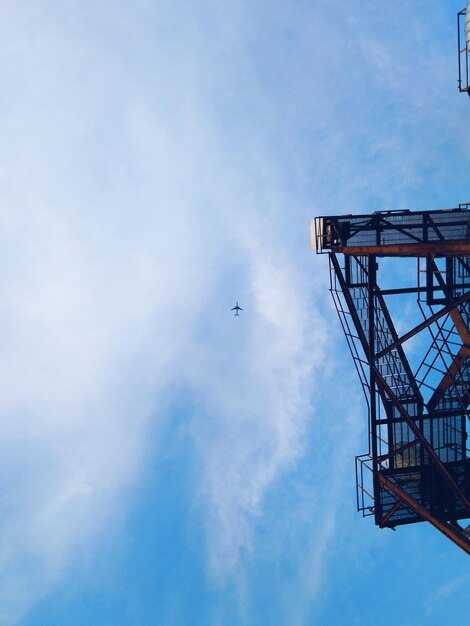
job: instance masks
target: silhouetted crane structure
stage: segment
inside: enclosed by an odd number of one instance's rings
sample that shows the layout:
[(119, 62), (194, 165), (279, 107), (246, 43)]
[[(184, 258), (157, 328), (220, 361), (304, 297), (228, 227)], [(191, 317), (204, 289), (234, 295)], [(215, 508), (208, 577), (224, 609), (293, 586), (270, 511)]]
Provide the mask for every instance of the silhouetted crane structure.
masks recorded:
[(458, 61), (459, 75), (458, 82), (459, 92), (467, 92), (470, 97), (470, 76), (469, 72), (470, 58), (470, 0), (467, 0), (467, 5), (466, 9), (461, 10), (457, 15), (458, 45)]
[[(369, 449), (367, 454), (356, 457), (357, 508), (364, 516), (373, 515), (378, 527), (394, 527), (427, 520), (470, 555), (470, 452), (467, 448), (467, 422), (470, 412), (470, 204), (462, 204), (458, 208), (416, 212), (407, 210), (378, 212), (367, 215), (317, 217), (313, 223), (312, 235), (317, 253), (329, 253), (332, 296), (367, 400), (369, 420)], [(382, 280), (390, 284), (381, 288), (381, 265), (384, 269)]]

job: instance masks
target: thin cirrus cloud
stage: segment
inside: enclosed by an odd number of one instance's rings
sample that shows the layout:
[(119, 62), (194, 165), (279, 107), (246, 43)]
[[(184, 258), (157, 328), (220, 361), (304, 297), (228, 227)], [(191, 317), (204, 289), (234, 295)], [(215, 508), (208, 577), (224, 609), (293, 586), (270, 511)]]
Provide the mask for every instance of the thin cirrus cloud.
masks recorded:
[[(1, 225), (2, 250), (1, 359), (2, 534), (0, 556), (2, 623), (10, 623), (62, 576), (71, 557), (85, 549), (118, 508), (124, 490), (135, 477), (146, 449), (145, 435), (158, 394), (174, 373), (181, 352), (190, 340), (192, 314), (200, 310), (200, 296), (208, 290), (211, 254), (204, 254), (205, 237), (194, 215), (198, 191), (196, 153), (200, 148), (182, 113), (182, 129), (177, 129), (178, 113), (152, 118), (141, 92), (133, 90), (122, 101), (121, 82), (130, 71), (97, 40), (81, 45), (71, 19), (62, 27), (76, 35), (75, 41), (56, 24), (49, 24), (38, 6), (36, 16), (27, 15), (26, 9), (3, 9), (3, 23), (16, 28), (21, 46), (9, 37), (4, 62), (16, 71), (9, 73), (9, 99), (3, 103), (4, 150)], [(98, 89), (105, 74), (105, 94)]]
[[(301, 451), (300, 437), (306, 418), (302, 384), (311, 369), (311, 357), (304, 357), (307, 313), (291, 277), (293, 268), (285, 254), (266, 255), (278, 242), (255, 232), (271, 228), (245, 216), (256, 208), (244, 196), (257, 196), (256, 187), (236, 189), (225, 173), (207, 129), (207, 112), (201, 111), (200, 96), (181, 76), (170, 81), (157, 59), (153, 90), (122, 57), (115, 40), (104, 42), (89, 33), (81, 40), (86, 15), (76, 8), (67, 18), (52, 6), (52, 19), (38, 9), (3, 8), (3, 21), (13, 29), (3, 53), (10, 88), (9, 99), (3, 103), (4, 161), (2, 169), (2, 301), (0, 308), (2, 351), (1, 363), (2, 456), (1, 477), (3, 510), (0, 566), (2, 621), (9, 624), (62, 577), (72, 557), (87, 548), (120, 505), (122, 493), (136, 477), (147, 450), (145, 435), (154, 417), (158, 395), (175, 376), (201, 389), (213, 419), (223, 417), (218, 439), (194, 437), (203, 457), (201, 491), (207, 500), (216, 548), (211, 557), (217, 569), (236, 559), (237, 548), (249, 542), (250, 515), (259, 513), (261, 497), (282, 467), (292, 462)], [(197, 353), (196, 327), (225, 268), (219, 263), (232, 248), (240, 263), (250, 266), (242, 282), (251, 302), (248, 309), (255, 322), (242, 347), (242, 363), (236, 364), (227, 380), (219, 380), (218, 392), (188, 368), (185, 355)], [(232, 417), (243, 416), (231, 429), (236, 443), (231, 463), (220, 464)], [(223, 477), (234, 476), (232, 492), (223, 494)], [(244, 404), (236, 406), (241, 384), (249, 390)], [(217, 357), (216, 346), (209, 346), (208, 365)], [(239, 365), (250, 364), (241, 380)], [(263, 351), (263, 362), (253, 357)], [(242, 535), (234, 534), (239, 522)]]

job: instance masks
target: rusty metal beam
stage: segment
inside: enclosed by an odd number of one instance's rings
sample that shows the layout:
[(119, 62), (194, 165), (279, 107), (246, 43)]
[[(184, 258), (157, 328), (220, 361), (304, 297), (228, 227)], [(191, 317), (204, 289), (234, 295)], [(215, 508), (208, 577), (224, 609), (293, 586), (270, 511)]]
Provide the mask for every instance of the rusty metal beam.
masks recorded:
[(384, 245), (357, 246), (347, 246), (349, 245), (331, 247), (332, 252), (345, 254), (343, 255), (364, 256), (374, 255), (381, 256), (419, 257), (434, 256), (441, 257), (450, 256), (470, 256), (470, 242), (465, 240), (458, 241), (435, 241), (424, 243), (390, 244)]
[(404, 502), (400, 497), (397, 501), (384, 517), (380, 523), (380, 527), (383, 528)]
[[(454, 383), (455, 377), (459, 374), (461, 366), (462, 366), (466, 359), (470, 354), (470, 345), (465, 345), (460, 348), (458, 353), (454, 358), (447, 371), (440, 382), (427, 404), (427, 408), (430, 413), (434, 410), (448, 388)], [(464, 405), (463, 410), (467, 409)]]
[(450, 314), (460, 305), (470, 300), (470, 291), (458, 298), (457, 298), (451, 303), (442, 308), (442, 309), (403, 335), (384, 349), (378, 353), (374, 357), (376, 361), (395, 348), (401, 345), (414, 336), (432, 324), (445, 315)]
[(455, 494), (459, 499), (470, 514), (470, 502), (460, 488), (456, 483), (441, 460), (409, 414), (408, 413), (375, 366), (372, 366), (375, 371), (375, 377), (376, 381), (382, 388), (398, 410), (409, 427), (429, 455), (430, 459), (434, 464)]
[[(461, 338), (463, 344), (470, 344), (470, 333), (460, 313), (456, 307), (453, 307), (451, 311), (449, 311), (451, 318)], [(452, 291), (445, 282), (439, 269), (433, 259), (429, 259), (430, 265), (434, 268), (434, 272), (440, 287), (447, 299), (452, 299)], [(453, 301), (458, 303), (458, 298)]]
[[(460, 312), (457, 307), (453, 307), (449, 312), (451, 318), (463, 344), (441, 381), (435, 390), (427, 405), (428, 411), (432, 412), (446, 391), (454, 381), (467, 357), (470, 353), (470, 333)], [(431, 258), (429, 262), (432, 267), (440, 287), (447, 298), (453, 297), (451, 291), (444, 280), (439, 269), (435, 263)], [(461, 408), (465, 409), (466, 405)], [(463, 304), (462, 302), (457, 305)]]
[(470, 345), (470, 334), (466, 325), (461, 315), (460, 311), (454, 309), (450, 311), (450, 316), (464, 344)]
[(376, 475), (380, 483), (402, 501), (419, 516), (430, 523), (452, 541), (460, 548), (470, 555), (470, 542), (465, 535), (449, 524), (436, 518), (423, 506), (415, 500), (407, 493), (383, 475), (379, 471)]

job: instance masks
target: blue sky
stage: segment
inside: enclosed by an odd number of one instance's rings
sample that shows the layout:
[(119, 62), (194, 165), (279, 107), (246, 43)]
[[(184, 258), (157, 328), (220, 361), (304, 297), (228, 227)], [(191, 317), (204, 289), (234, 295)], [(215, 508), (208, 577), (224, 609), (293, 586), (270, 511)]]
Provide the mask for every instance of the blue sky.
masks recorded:
[[(457, 2), (351, 2), (164, 0), (105, 1), (7, 0), (0, 5), (1, 138), (0, 283), (0, 624), (27, 626), (267, 626), (407, 624), (467, 624), (470, 571), (465, 555), (426, 524), (382, 532), (355, 512), (354, 455), (366, 452), (366, 407), (328, 292), (327, 261), (308, 250), (309, 220), (316, 215), (403, 208), (434, 209), (469, 201), (469, 99), (457, 91), (456, 24)], [(234, 320), (229, 310), (238, 299), (245, 312)]]

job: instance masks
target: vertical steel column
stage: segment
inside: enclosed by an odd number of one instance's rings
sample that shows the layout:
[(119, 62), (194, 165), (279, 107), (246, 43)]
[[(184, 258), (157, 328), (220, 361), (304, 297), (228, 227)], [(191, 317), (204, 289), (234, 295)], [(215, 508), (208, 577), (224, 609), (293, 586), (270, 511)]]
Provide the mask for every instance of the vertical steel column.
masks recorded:
[(368, 347), (369, 373), (370, 397), (370, 419), (371, 433), (368, 434), (371, 439), (371, 446), (373, 465), (373, 478), (375, 509), (375, 519), (378, 525), (382, 518), (382, 511), (380, 493), (380, 484), (377, 478), (377, 474), (379, 470), (377, 443), (377, 406), (376, 383), (376, 377), (374, 365), (375, 355), (375, 303), (376, 273), (377, 267), (375, 254), (367, 257), (368, 265), (367, 269), (368, 275)]

